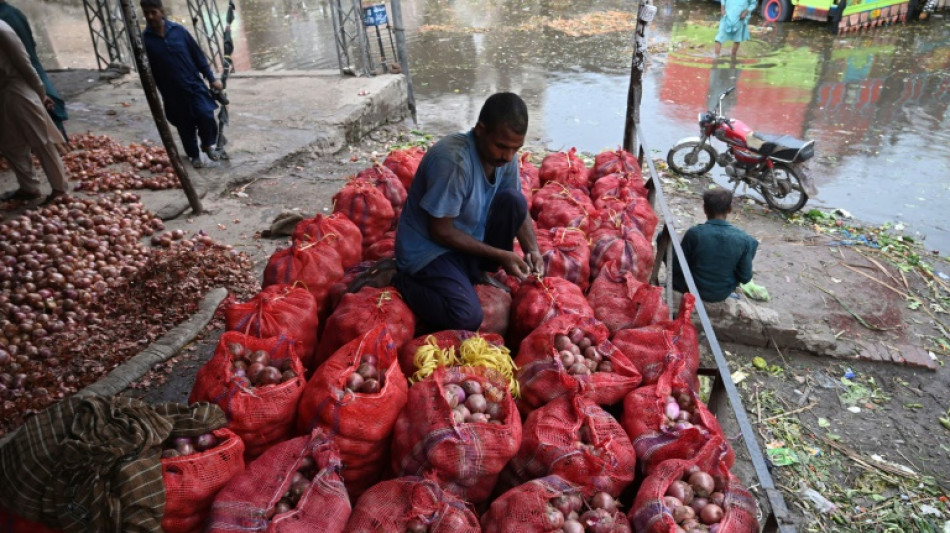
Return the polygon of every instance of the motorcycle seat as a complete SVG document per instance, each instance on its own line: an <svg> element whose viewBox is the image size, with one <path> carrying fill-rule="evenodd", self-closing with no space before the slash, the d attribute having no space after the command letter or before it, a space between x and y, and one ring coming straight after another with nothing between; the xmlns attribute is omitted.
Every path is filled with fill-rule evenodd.
<svg viewBox="0 0 950 533"><path fill-rule="evenodd" d="M787 162L798 163L808 160L814 155L814 141L807 141L795 138L789 135L775 135L753 132L747 139L747 146L761 154L767 157Z"/></svg>

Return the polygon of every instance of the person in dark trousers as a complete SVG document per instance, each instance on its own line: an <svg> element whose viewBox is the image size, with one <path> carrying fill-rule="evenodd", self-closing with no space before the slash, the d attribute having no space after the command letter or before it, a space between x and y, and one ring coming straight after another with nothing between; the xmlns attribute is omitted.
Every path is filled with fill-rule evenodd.
<svg viewBox="0 0 950 533"><path fill-rule="evenodd" d="M21 11L4 0L0 0L0 19L7 23L15 32L23 44L29 56L31 64L41 79L47 96L52 100L53 104L47 111L58 129L66 139L67 137L63 122L68 120L68 114L66 110L64 101L56 90L39 60L36 50L36 44L27 18Z"/></svg>
<svg viewBox="0 0 950 533"><path fill-rule="evenodd" d="M474 331L480 327L484 315L473 285L494 281L487 274L501 267L509 274L521 279L544 270L526 200L520 190L518 163L514 156L523 144L528 124L527 106L517 94L497 92L484 102L476 126L466 133L453 134L442 139L427 151L415 175L397 227L395 250L397 269L394 284L426 330L460 329ZM519 241L525 257L513 252L515 236Z"/></svg>
<svg viewBox="0 0 950 533"><path fill-rule="evenodd" d="M706 223L694 226L687 231L681 242L685 259L704 303L721 302L730 296L739 284L749 283L754 275L752 265L759 241L725 220L731 212L733 196L729 190L718 188L705 191L703 195L703 206L707 219ZM689 292L678 259L674 258L673 287L678 292Z"/></svg>
<svg viewBox="0 0 950 533"><path fill-rule="evenodd" d="M204 77L213 88L220 90L224 87L215 77L204 54L194 39L182 25L166 20L162 0L141 0L140 4L148 25L143 34L143 40L149 62L158 88L161 93L167 119L177 128L184 149L195 169L205 166L201 159L198 143L199 137L202 149L213 162L219 158L216 149L218 127L214 115L217 106L210 91L200 77Z"/></svg>

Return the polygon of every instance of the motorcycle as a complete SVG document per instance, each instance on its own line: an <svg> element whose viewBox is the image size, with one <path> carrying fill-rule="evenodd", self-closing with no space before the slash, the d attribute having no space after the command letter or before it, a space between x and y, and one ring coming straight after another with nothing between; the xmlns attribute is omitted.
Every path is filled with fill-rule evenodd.
<svg viewBox="0 0 950 533"><path fill-rule="evenodd" d="M805 141L786 135L772 135L756 132L739 120L723 116L722 103L724 98L736 90L733 86L719 96L718 112L708 111L698 116L701 137L689 137L681 140L668 152L667 163L672 170L684 175L701 175L707 173L717 164L724 168L730 183L734 182L733 193L742 182L758 191L770 207L785 213L792 213L802 208L807 202L809 197L817 192L801 165L814 155L814 141ZM711 144L712 136L726 143L727 149L720 154Z"/></svg>

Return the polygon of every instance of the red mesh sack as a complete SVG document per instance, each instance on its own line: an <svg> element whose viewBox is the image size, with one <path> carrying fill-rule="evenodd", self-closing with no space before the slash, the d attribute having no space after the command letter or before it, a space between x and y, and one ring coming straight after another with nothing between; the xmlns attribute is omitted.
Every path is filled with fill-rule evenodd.
<svg viewBox="0 0 950 533"><path fill-rule="evenodd" d="M290 247L278 250L271 255L264 270L262 288L277 284L290 285L299 281L314 297L317 304L318 316L323 313L328 304L327 299L330 287L342 278L344 272L338 251L328 244L304 241L294 241Z"/></svg>
<svg viewBox="0 0 950 533"><path fill-rule="evenodd" d="M395 231L389 231L382 238L367 248L364 255L365 259L369 261L376 261L381 259L392 258L395 256Z"/></svg>
<svg viewBox="0 0 950 533"><path fill-rule="evenodd" d="M447 491L443 491L436 482L415 476L407 476L379 483L363 494L358 501L344 530L348 533L372 533L414 531L421 529L430 533L481 533L477 517L468 504Z"/></svg>
<svg viewBox="0 0 950 533"><path fill-rule="evenodd" d="M596 183L596 181L605 176L618 173L639 179L642 185L641 167L636 156L625 150L619 148L614 151L604 151L596 155L593 168L591 170L591 182Z"/></svg>
<svg viewBox="0 0 950 533"><path fill-rule="evenodd" d="M166 500L164 513L161 524L165 533L184 533L189 532L200 533L204 530L215 496L231 478L243 472L245 465L243 458L244 444L238 436L226 427L212 432L219 442L217 446L208 450L188 455L161 459L162 473Z"/></svg>
<svg viewBox="0 0 950 533"><path fill-rule="evenodd" d="M420 347L433 342L442 350L453 348L457 351L463 341L471 337L480 336L490 343L500 347L505 345L505 339L499 335L486 332L478 333L465 330L446 330L417 337L405 345L399 352L400 366L405 376L410 378L416 373L418 369L414 362L416 353Z"/></svg>
<svg viewBox="0 0 950 533"><path fill-rule="evenodd" d="M317 329L319 324L317 304L313 294L298 284L290 285L275 284L265 288L248 302L230 302L225 309L226 330L238 331L260 338L276 337L284 335L298 342L297 352L306 368L315 368L313 354L316 348Z"/></svg>
<svg viewBox="0 0 950 533"><path fill-rule="evenodd" d="M306 219L298 223L293 234L293 240L325 243L335 248L339 254L342 266L346 269L360 262L362 254L362 236L359 229L350 219L339 213L334 213L328 216L317 214L311 219Z"/></svg>
<svg viewBox="0 0 950 533"><path fill-rule="evenodd" d="M465 500L477 505L488 499L502 469L517 451L521 441L521 419L509 392L507 381L498 373L486 368L466 367L438 367L433 374L411 387L407 405L400 415L395 427L392 451L392 467L396 475L430 475L446 490ZM501 423L456 423L453 417L452 410L445 398L445 385L474 379L483 386L490 381L505 394L499 403L502 410Z"/></svg>
<svg viewBox="0 0 950 533"><path fill-rule="evenodd" d="M398 176L390 169L380 164L374 164L374 165L361 171L357 174L356 179L366 180L374 184L384 195L390 202L394 212L395 219L397 220L407 197L407 190L401 182Z"/></svg>
<svg viewBox="0 0 950 533"><path fill-rule="evenodd" d="M344 294L339 304L327 321L316 354L316 367L348 342L361 336L378 325L385 324L398 350L413 338L415 330L415 317L396 290L391 287L382 288L364 287L357 292Z"/></svg>
<svg viewBox="0 0 950 533"><path fill-rule="evenodd" d="M602 227L591 235L591 276L598 277L603 266L611 261L615 261L620 269L631 272L637 280L646 283L651 275L654 263L654 251L651 241L637 230L626 228Z"/></svg>
<svg viewBox="0 0 950 533"><path fill-rule="evenodd" d="M511 294L503 289L486 284L476 284L475 290L483 311L483 320L479 330L485 333L492 333L503 337L507 334L509 323L512 299Z"/></svg>
<svg viewBox="0 0 950 533"><path fill-rule="evenodd" d="M387 463L391 433L397 417L407 401L408 382L399 367L395 346L384 325L378 325L366 334L346 344L321 365L306 385L298 407L297 427L299 433L308 433L317 427L322 428L338 447L344 468L342 474L349 494L354 500L378 480ZM346 388L347 378L358 369L365 354L377 357L379 373L383 376L381 389L375 394L355 393Z"/></svg>
<svg viewBox="0 0 950 533"><path fill-rule="evenodd" d="M668 459L682 459L692 457L711 440L723 440L724 436L716 418L699 398L689 384L678 378L683 362L679 360L667 365L657 384L638 388L625 398L621 423L632 441L642 468L645 472L649 472L660 463ZM675 426L669 428L664 410L670 396L688 401L691 413L690 427L682 428ZM734 462L734 454L730 447L722 460L730 469Z"/></svg>
<svg viewBox="0 0 950 533"><path fill-rule="evenodd" d="M631 272L621 270L616 262L608 262L594 280L587 294L596 318L603 322L612 335L622 329L637 328L669 321L669 310L663 299L663 288L638 281Z"/></svg>
<svg viewBox="0 0 950 533"><path fill-rule="evenodd" d="M538 168L529 161L531 153L525 152L520 159L519 173L519 177L522 193L530 207L533 191L540 188L539 172Z"/></svg>
<svg viewBox="0 0 950 533"><path fill-rule="evenodd" d="M272 447L250 464L243 473L233 478L217 495L213 504L208 533L247 532L288 533L342 533L351 513L350 501L340 475L341 465L336 445L317 429L313 434L292 439ZM289 511L276 514L275 506L291 488L297 472L302 468L312 475L296 506Z"/></svg>
<svg viewBox="0 0 950 533"><path fill-rule="evenodd" d="M572 147L568 152L557 152L548 154L543 160L539 172L539 179L542 186L552 181L573 187L587 189L589 185L589 170L581 159L576 156L577 149Z"/></svg>
<svg viewBox="0 0 950 533"><path fill-rule="evenodd" d="M623 195L619 198L606 195L595 201L595 205L599 218L597 222L601 228L610 227L619 230L623 228L638 231L648 240L652 240L658 222L658 218L649 202L646 198L633 195Z"/></svg>
<svg viewBox="0 0 950 533"><path fill-rule="evenodd" d="M721 461L707 466L702 465L708 461L692 458L684 460L670 460L662 462L643 482L633 505L628 514L630 522L636 531L646 533L674 533L681 530L673 519L672 510L665 505L663 499L673 481L684 480L690 470L697 468L712 475L714 479L716 491L723 493L723 517L719 524L717 531L721 533L756 533L760 530L757 518L757 507L756 500Z"/></svg>
<svg viewBox="0 0 950 533"><path fill-rule="evenodd" d="M228 420L228 428L235 432L244 441L245 455L249 459L259 455L270 446L291 436L296 416L297 404L304 387L304 368L296 352L294 340L284 336L260 339L233 331L222 334L213 356L198 372L188 402L207 401L219 405L224 411ZM247 378L234 376L232 364L233 356L228 345L232 343L240 344L250 351L264 350L268 353L272 363L283 364L289 359L289 368L296 373L296 377L278 384L253 387Z"/></svg>
<svg viewBox="0 0 950 533"><path fill-rule="evenodd" d="M577 315L562 315L546 322L536 329L522 341L514 363L519 367L518 378L521 388L521 401L527 408L535 408L561 396L576 394L585 396L602 405L610 405L620 401L640 384L641 378L635 367L627 360L626 356L614 347L608 339L608 329L600 322L593 318ZM601 356L612 363L612 372L594 372L588 375L574 375L567 371L555 346L555 335L569 335L575 328L580 329L592 342Z"/></svg>
<svg viewBox="0 0 950 533"><path fill-rule="evenodd" d="M537 235L537 242L544 261L546 276L563 278L576 284L585 292L590 283L590 248L585 234L577 228L554 228L547 230L541 230Z"/></svg>
<svg viewBox="0 0 950 533"><path fill-rule="evenodd" d="M517 454L509 463L509 467L521 482L549 475L557 475L572 483L589 488L594 492L604 491L617 498L623 489L633 481L636 469L636 458L633 446L620 424L608 413L594 402L582 396L562 396L531 412L524 423L521 446Z"/></svg>
<svg viewBox="0 0 950 533"><path fill-rule="evenodd" d="M690 318L696 299L690 294L684 294L679 315L673 320L668 320L640 328L618 330L610 339L618 349L623 352L638 370L643 378L643 385L655 384L665 370L670 357L682 360L682 368L679 378L698 391L699 387L697 372L699 367L699 354L697 333Z"/></svg>
<svg viewBox="0 0 950 533"><path fill-rule="evenodd" d="M519 285L513 295L512 306L513 335L510 341L517 345L527 335L549 319L564 314L576 314L587 317L593 317L594 313L583 293L577 285L561 278L551 277L541 279L529 278Z"/></svg>
<svg viewBox="0 0 950 533"><path fill-rule="evenodd" d="M32 521L21 517L0 507L0 531L7 533L62 533L62 530L50 528L41 523Z"/></svg>
<svg viewBox="0 0 950 533"><path fill-rule="evenodd" d="M562 227L576 228L588 234L596 228L598 223L596 210L587 193L580 189L568 187L560 183L552 182L541 189L533 198L532 211L535 215L536 227L541 230Z"/></svg>
<svg viewBox="0 0 950 533"><path fill-rule="evenodd" d="M396 175L406 191L408 191L416 171L426 151L424 147L416 146L401 150L394 150L389 153L382 164Z"/></svg>
<svg viewBox="0 0 950 533"><path fill-rule="evenodd" d="M333 197L334 213L341 213L354 223L360 230L362 237L362 244L364 250L383 237L386 232L393 228L396 219L392 204L382 191L377 188L373 183L366 180L354 179L345 184L343 188Z"/></svg>

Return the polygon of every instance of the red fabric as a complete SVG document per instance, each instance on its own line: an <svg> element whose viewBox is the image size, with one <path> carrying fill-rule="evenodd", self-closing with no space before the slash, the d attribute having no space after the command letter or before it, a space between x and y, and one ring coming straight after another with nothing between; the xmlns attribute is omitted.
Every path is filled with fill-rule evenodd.
<svg viewBox="0 0 950 533"><path fill-rule="evenodd" d="M637 157L623 149L618 148L616 151L604 151L596 155L593 168L591 170L591 182L595 182L601 178L610 174L618 173L637 178L642 183L641 169Z"/></svg>
<svg viewBox="0 0 950 533"><path fill-rule="evenodd" d="M536 329L522 341L514 363L519 367L518 378L521 385L521 403L530 408L536 408L556 398L567 395L580 394L602 405L610 405L618 402L640 384L641 378L635 367L627 360L626 356L614 347L608 339L608 329L596 319L579 315L567 314L549 320ZM611 360L613 372L597 372L584 376L577 376L567 373L554 346L554 337L559 334L567 334L575 327L584 331L605 359Z"/></svg>
<svg viewBox="0 0 950 533"><path fill-rule="evenodd" d="M610 227L618 230L625 229L638 231L648 240L652 240L658 223L658 218L649 202L646 198L638 196L628 192L621 191L617 197L607 193L595 201L594 205L597 210L598 218L597 222L601 228ZM600 181L611 179L607 177Z"/></svg>
<svg viewBox="0 0 950 533"><path fill-rule="evenodd" d="M499 335L487 332L478 333L465 330L446 330L425 335L418 336L403 347L399 352L400 367L407 378L411 378L418 370L414 362L415 355L419 348L429 343L430 338L435 340L440 349L455 348L456 352L463 341L469 338L480 335L488 342L497 346L504 346L506 340Z"/></svg>
<svg viewBox="0 0 950 533"><path fill-rule="evenodd" d="M576 314L586 317L593 317L594 313L583 293L577 285L561 278L552 277L540 279L530 277L519 285L513 295L511 319L513 323L512 334L508 340L516 346L526 336L546 321L556 316L564 314Z"/></svg>
<svg viewBox="0 0 950 533"><path fill-rule="evenodd" d="M366 180L374 184L384 195L390 202L394 212L395 219L398 220L399 216L407 197L407 190L398 177L393 171L381 164L376 164L371 167L365 169L359 172L356 177L358 179Z"/></svg>
<svg viewBox="0 0 950 533"><path fill-rule="evenodd" d="M340 473L341 465L336 446L317 429L313 434L296 438L274 446L249 465L245 471L231 480L219 493L214 501L208 533L225 533L237 531L252 531L272 533L341 533L350 517L351 507ZM294 509L268 519L264 517L290 488L292 477L306 456L315 462L313 479Z"/></svg>
<svg viewBox="0 0 950 533"><path fill-rule="evenodd" d="M382 238L367 248L364 256L366 260L372 261L376 261L381 259L392 258L395 256L395 231L389 231Z"/></svg>
<svg viewBox="0 0 950 533"><path fill-rule="evenodd" d="M695 298L690 294L684 294L679 315L672 321L668 320L640 328L619 330L610 338L615 346L628 357L643 377L643 385L655 384L664 371L671 356L684 362L679 378L692 386L694 390L699 390L698 376L699 360L698 338L696 330L691 321L690 316L695 304Z"/></svg>
<svg viewBox="0 0 950 533"><path fill-rule="evenodd" d="M361 261L362 251L362 236L358 227L349 219L341 213L334 213L328 216L317 214L311 219L306 219L298 223L293 233L293 240L298 241L323 242L333 246L339 254L342 266L346 269Z"/></svg>
<svg viewBox="0 0 950 533"><path fill-rule="evenodd" d="M512 298L511 294L500 288L485 284L476 284L475 290L483 311L483 320L479 330L485 333L492 333L504 337L508 332Z"/></svg>
<svg viewBox="0 0 950 533"><path fill-rule="evenodd" d="M348 533L378 533L407 531L407 523L412 520L418 520L427 526L428 533L480 533L478 518L467 503L459 499L447 491L443 491L436 482L414 476L408 476L379 483L362 495L356 505L344 531Z"/></svg>
<svg viewBox="0 0 950 533"><path fill-rule="evenodd" d="M396 290L391 287L381 288L365 287L354 293L348 293L343 296L339 305L328 319L316 353L315 367L319 365L345 344L371 330L377 325L385 324L398 350L413 338L415 329L415 317Z"/></svg>
<svg viewBox="0 0 950 533"><path fill-rule="evenodd" d="M405 190L408 191L418 166L426 152L425 148L416 146L401 150L394 150L390 152L382 164L395 173Z"/></svg>
<svg viewBox="0 0 950 533"><path fill-rule="evenodd" d="M578 229L568 228L553 228L548 230L540 230L537 234L537 242L544 261L546 276L562 278L577 284L582 291L586 291L590 283L590 248L585 234Z"/></svg>
<svg viewBox="0 0 950 533"><path fill-rule="evenodd" d="M381 190L376 187L374 183L366 180L354 179L345 184L343 188L333 196L334 213L341 213L354 223L360 230L362 237L362 245L364 250L383 237L386 232L393 228L396 221L395 214L391 203Z"/></svg>
<svg viewBox="0 0 950 533"><path fill-rule="evenodd" d="M646 533L675 533L678 529L672 515L672 510L663 505L663 498L670 485L675 481L683 479L688 469L693 466L699 466L701 470L712 475L716 482L716 488L724 494L723 517L719 524L718 533L757 533L760 529L756 518L757 510L756 500L722 462L709 463L705 458L692 458L684 460L668 460L660 464L656 470L643 481L635 501L628 514L630 522L636 531Z"/></svg>
<svg viewBox="0 0 950 533"><path fill-rule="evenodd" d="M572 147L568 152L557 152L548 154L543 160L539 172L539 179L542 186L552 181L572 187L582 188L586 190L589 186L589 171L583 161L576 156L577 149Z"/></svg>
<svg viewBox="0 0 950 533"><path fill-rule="evenodd" d="M596 317L606 325L612 335L622 329L637 328L668 321L669 317L669 310L663 299L663 288L640 282L630 272L621 270L615 260L606 263L592 283L587 295Z"/></svg>
<svg viewBox="0 0 950 533"><path fill-rule="evenodd" d="M0 531L7 533L62 533L62 530L52 529L41 523L28 520L0 507Z"/></svg>
<svg viewBox="0 0 950 533"><path fill-rule="evenodd" d="M396 418L406 403L408 386L406 378L399 367L395 345L384 324L378 325L364 335L351 341L331 356L316 372L306 385L298 407L297 428L300 433L308 433L317 427L322 428L338 447L344 468L342 474L349 494L354 500L368 488L377 482L387 463L391 435ZM346 379L360 366L362 355L373 354L378 358L378 370L383 377L381 390L375 394L354 393L346 389Z"/></svg>
<svg viewBox="0 0 950 533"><path fill-rule="evenodd" d="M230 302L225 308L226 330L239 331L260 338L276 337L284 335L298 342L298 353L305 367L314 368L313 354L316 348L317 329L319 324L317 302L310 292L298 284L290 285L275 284L265 288L248 302Z"/></svg>
<svg viewBox="0 0 950 533"><path fill-rule="evenodd" d="M602 227L591 234L591 276L597 277L604 265L610 261L616 261L619 268L633 273L637 280L646 283L651 275L654 263L654 250L651 241L637 230L625 228Z"/></svg>
<svg viewBox="0 0 950 533"><path fill-rule="evenodd" d="M576 228L589 235L599 224L596 209L585 191L580 189L566 186L558 182L551 182L543 187L533 196L531 212L535 218L536 226L539 230L561 227Z"/></svg>
<svg viewBox="0 0 950 533"><path fill-rule="evenodd" d="M635 479L636 459L633 447L623 428L612 416L591 400L582 396L562 396L536 409L529 414L523 428L521 448L508 465L522 482L548 475L557 475L569 482L588 488L593 492L606 492L615 497ZM577 443L585 440L592 448L577 447Z"/></svg>
<svg viewBox="0 0 950 533"><path fill-rule="evenodd" d="M304 368L295 349L295 342L287 337L275 337L260 339L234 331L222 334L213 356L198 372L188 402L207 401L219 405L224 411L228 419L228 428L235 432L244 441L245 457L249 459L256 457L273 444L285 440L291 436L296 416L297 404L304 387ZM269 353L272 362L280 362L290 357L291 367L298 377L278 384L252 387L248 379L232 375L232 355L227 346L231 343L240 344L250 351L263 350Z"/></svg>
<svg viewBox="0 0 950 533"><path fill-rule="evenodd" d="M219 441L218 446L206 451L184 456L161 459L162 472L166 498L165 509L161 524L165 533L200 533L204 530L215 496L230 479L244 471L244 444L236 434L228 429L222 428L212 432Z"/></svg>
<svg viewBox="0 0 950 533"><path fill-rule="evenodd" d="M400 415L395 427L392 452L392 467L396 475L430 475L446 490L465 500L477 505L487 500L503 467L516 453L521 441L521 419L509 392L506 380L497 373L486 368L460 367L445 368L440 366L431 376L411 386L407 405ZM473 378L484 385L490 380L505 391L505 397L501 403L504 414L501 424L485 423L454 423L452 411L444 397L444 385Z"/></svg>
<svg viewBox="0 0 950 533"><path fill-rule="evenodd" d="M667 366L656 385L640 387L625 398L621 423L633 443L643 470L649 473L660 463L668 459L683 459L692 457L710 441L724 440L724 436L716 418L701 401L688 383L678 378L682 367L682 361L675 361ZM678 430L662 427L666 397L687 395L694 406L692 424L704 426ZM734 462L733 450L729 447L722 460L730 469Z"/></svg>
<svg viewBox="0 0 950 533"><path fill-rule="evenodd" d="M264 270L262 287L278 284L290 285L299 281L313 295L318 307L318 316L322 314L328 305L327 297L331 286L342 278L344 272L340 256L335 248L328 244L318 242L294 241L291 247L278 250L271 255Z"/></svg>

